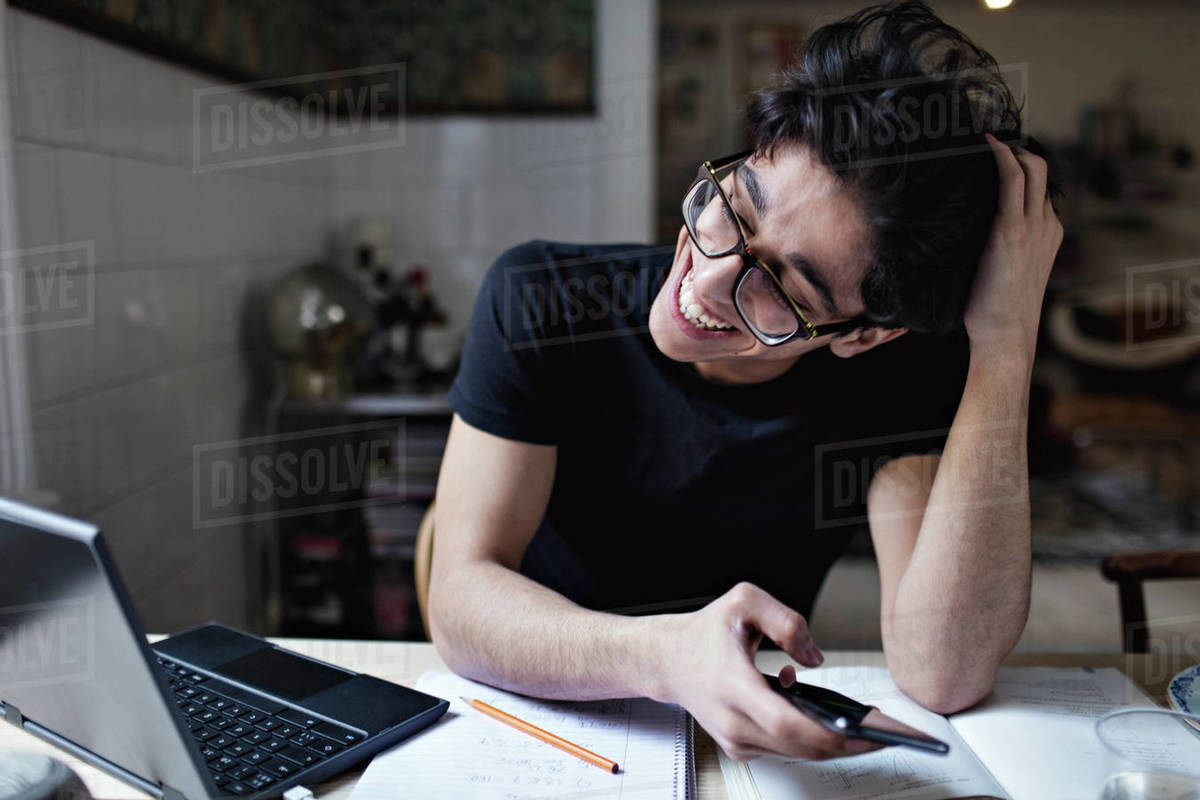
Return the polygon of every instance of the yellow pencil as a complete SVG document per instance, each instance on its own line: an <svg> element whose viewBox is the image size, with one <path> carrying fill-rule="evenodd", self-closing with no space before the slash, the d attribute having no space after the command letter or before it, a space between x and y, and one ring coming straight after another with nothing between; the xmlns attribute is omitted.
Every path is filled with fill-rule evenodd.
<svg viewBox="0 0 1200 800"><path fill-rule="evenodd" d="M507 713L477 699L468 700L466 697L460 698L479 711L586 761L613 773L617 773L620 769L617 763Z"/></svg>

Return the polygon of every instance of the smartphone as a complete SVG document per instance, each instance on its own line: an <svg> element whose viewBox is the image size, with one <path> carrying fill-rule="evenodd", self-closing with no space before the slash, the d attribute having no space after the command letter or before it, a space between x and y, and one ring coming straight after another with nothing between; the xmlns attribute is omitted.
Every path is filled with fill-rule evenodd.
<svg viewBox="0 0 1200 800"><path fill-rule="evenodd" d="M861 703L830 689L797 681L790 687L783 687L778 677L764 673L764 677L772 688L788 699L798 708L831 730L846 736L891 745L905 746L942 755L950 753L949 745L885 715L878 709Z"/></svg>

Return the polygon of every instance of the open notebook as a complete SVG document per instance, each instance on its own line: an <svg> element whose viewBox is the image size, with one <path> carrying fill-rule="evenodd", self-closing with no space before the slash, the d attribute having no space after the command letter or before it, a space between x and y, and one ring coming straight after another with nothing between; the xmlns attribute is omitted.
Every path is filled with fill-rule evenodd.
<svg viewBox="0 0 1200 800"><path fill-rule="evenodd" d="M350 800L378 800L385 797L460 800L464 798L619 798L623 800L689 800L695 796L692 717L680 707L637 698L587 702L544 701L513 694L442 671L428 671L421 676L415 688L450 701L450 708L439 722L373 759L356 785ZM461 698L478 699L619 763L621 772L613 775L483 714L463 702Z"/></svg>
<svg viewBox="0 0 1200 800"><path fill-rule="evenodd" d="M767 756L740 764L718 754L731 800L758 800L904 798L927 800L973 797L1068 800L1097 800L1111 764L1094 732L1094 721L1106 712L1122 706L1153 706L1148 697L1121 673L1114 669L1000 668L992 697L979 706L948 718L922 708L898 691L884 667L842 667L802 671L801 680L835 689L950 744L950 754L942 757L895 746L861 756L816 762ZM1156 728L1156 741L1143 743L1165 769L1200 771L1200 737L1181 724L1165 732Z"/></svg>

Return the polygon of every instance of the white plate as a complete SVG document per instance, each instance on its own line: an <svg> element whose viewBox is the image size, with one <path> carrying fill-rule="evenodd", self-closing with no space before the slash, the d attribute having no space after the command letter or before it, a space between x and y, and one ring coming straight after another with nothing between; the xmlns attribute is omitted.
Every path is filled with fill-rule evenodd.
<svg viewBox="0 0 1200 800"><path fill-rule="evenodd" d="M1200 665L1196 665L1180 672L1171 679L1167 691L1168 701L1171 707L1177 710L1194 715L1200 715Z"/></svg>

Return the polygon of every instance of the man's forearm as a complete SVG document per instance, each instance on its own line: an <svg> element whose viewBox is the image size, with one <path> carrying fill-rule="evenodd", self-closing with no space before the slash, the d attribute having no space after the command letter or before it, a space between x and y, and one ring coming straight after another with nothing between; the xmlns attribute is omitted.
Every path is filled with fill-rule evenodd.
<svg viewBox="0 0 1200 800"><path fill-rule="evenodd" d="M912 556L898 585L891 618L883 620L883 636L889 662L903 688L938 710L951 711L974 703L990 690L998 662L1015 646L1027 617L1030 585L1030 528L1026 439L1031 360L1018 353L973 351L967 382L928 499Z"/></svg>
<svg viewBox="0 0 1200 800"><path fill-rule="evenodd" d="M629 617L586 610L555 592L510 569L493 562L478 561L459 566L430 595L432 639L449 666L461 675L505 689L543 698L584 700L636 696L661 697L661 672L654 650L672 615Z"/></svg>

